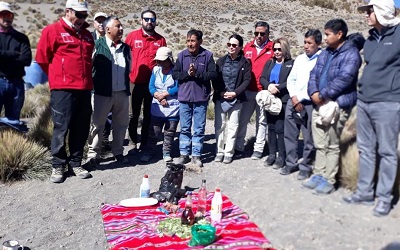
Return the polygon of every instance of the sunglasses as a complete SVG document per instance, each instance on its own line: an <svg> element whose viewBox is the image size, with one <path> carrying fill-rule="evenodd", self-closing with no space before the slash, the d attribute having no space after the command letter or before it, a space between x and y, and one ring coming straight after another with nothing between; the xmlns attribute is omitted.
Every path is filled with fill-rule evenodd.
<svg viewBox="0 0 400 250"><path fill-rule="evenodd" d="M153 23L157 22L156 21L156 18L155 17L151 18L145 17L142 19L146 21L144 22L149 22L149 21Z"/></svg>
<svg viewBox="0 0 400 250"><path fill-rule="evenodd" d="M266 32L254 32L254 34L256 37L260 35L261 36L265 36L266 34Z"/></svg>
<svg viewBox="0 0 400 250"><path fill-rule="evenodd" d="M282 49L280 48L273 48L273 51L282 51Z"/></svg>
<svg viewBox="0 0 400 250"><path fill-rule="evenodd" d="M238 44L227 43L227 47L229 48L230 47L236 48L238 45Z"/></svg>
<svg viewBox="0 0 400 250"><path fill-rule="evenodd" d="M81 13L76 11L72 9L72 10L74 13L76 17L76 18L81 19L85 19L89 16L88 15L87 13Z"/></svg>
<svg viewBox="0 0 400 250"><path fill-rule="evenodd" d="M375 9L371 8L367 10L366 13L368 15L369 15L375 11L373 10Z"/></svg>

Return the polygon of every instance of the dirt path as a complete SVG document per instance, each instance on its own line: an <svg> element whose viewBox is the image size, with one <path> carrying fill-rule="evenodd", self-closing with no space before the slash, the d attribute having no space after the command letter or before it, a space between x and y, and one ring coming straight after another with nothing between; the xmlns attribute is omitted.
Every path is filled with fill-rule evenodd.
<svg viewBox="0 0 400 250"><path fill-rule="evenodd" d="M276 249L381 249L391 243L400 240L400 209L398 205L387 218L377 218L372 215L372 207L345 205L340 198L348 192L341 189L328 196L317 196L302 188L295 175L282 176L275 170L263 166L263 160L255 161L247 157L233 162L229 165L219 164L212 162L215 142L212 135L213 124L209 121L207 125L207 136L205 144L205 166L202 173L185 172L183 185L199 186L202 178L207 179L207 185L210 190L217 186L237 204L250 215L251 220L257 223L265 235ZM142 176L146 173L150 175L152 190L156 190L165 170L163 160L155 160L147 165L141 165L138 160L139 156L130 156L134 166L121 166L112 162L104 164L92 173L93 179L81 180L75 177L68 178L63 184L57 185L49 182L33 181L21 182L10 185L0 185L0 242L10 239L16 239L31 249L107 249L99 208L102 203L117 203L121 200L137 195ZM249 136L253 135L252 130L255 125L250 125Z"/></svg>

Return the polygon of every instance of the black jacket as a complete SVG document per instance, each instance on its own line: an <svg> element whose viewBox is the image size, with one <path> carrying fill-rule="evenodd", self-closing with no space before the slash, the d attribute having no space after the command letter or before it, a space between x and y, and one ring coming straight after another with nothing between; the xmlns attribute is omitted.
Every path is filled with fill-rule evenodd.
<svg viewBox="0 0 400 250"><path fill-rule="evenodd" d="M250 61L243 56L243 53L240 53L240 58L238 67L239 69L236 79L234 92L236 93L238 100L242 102L247 100L245 95L245 91L249 85L251 80L251 65ZM214 91L213 100L214 102L221 99L221 93L226 91L225 86L222 75L223 65L226 59L230 55L225 55L217 60L216 66L217 70L218 77L214 80L212 82L213 87Z"/></svg>
<svg viewBox="0 0 400 250"><path fill-rule="evenodd" d="M289 98L289 94L287 88L287 79L292 69L294 61L293 59L285 59L285 60L282 64L281 69L279 75L279 84L278 88L280 92L275 95L277 97L281 99L282 103L287 103L287 102ZM276 59L270 59L265 65L262 74L260 78L260 82L262 85L264 90L267 90L270 83L269 81L271 72L276 63Z"/></svg>
<svg viewBox="0 0 400 250"><path fill-rule="evenodd" d="M27 36L13 29L6 33L0 33L0 77L5 77L9 79L21 79L25 74L24 67L30 65L32 60L32 55L29 40Z"/></svg>

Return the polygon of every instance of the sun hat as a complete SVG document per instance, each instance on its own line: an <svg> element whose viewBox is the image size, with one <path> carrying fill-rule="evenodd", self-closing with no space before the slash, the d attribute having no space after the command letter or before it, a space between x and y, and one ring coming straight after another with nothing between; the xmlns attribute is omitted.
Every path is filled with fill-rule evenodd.
<svg viewBox="0 0 400 250"><path fill-rule="evenodd" d="M396 17L395 8L395 4L393 0L372 0L366 5L365 5L358 7L358 11L363 12L365 12L372 7L373 7L375 14L377 19L380 24L386 27L391 27L396 25L400 23L400 19Z"/></svg>
<svg viewBox="0 0 400 250"><path fill-rule="evenodd" d="M160 47L157 51L154 60L158 60L163 61L169 58L172 64L173 62L174 64L173 53L172 55L172 50L167 47Z"/></svg>
<svg viewBox="0 0 400 250"><path fill-rule="evenodd" d="M1 1L0 4L0 12L5 11L7 11L13 13L13 11L11 9L11 5L9 3Z"/></svg>
<svg viewBox="0 0 400 250"><path fill-rule="evenodd" d="M88 11L88 5L86 1L87 0L67 0L66 4L66 8L68 9L72 9L76 11Z"/></svg>
<svg viewBox="0 0 400 250"><path fill-rule="evenodd" d="M102 12L98 12L96 13L95 14L93 20L97 20L95 19L99 17L103 17L107 18L108 16L106 13Z"/></svg>

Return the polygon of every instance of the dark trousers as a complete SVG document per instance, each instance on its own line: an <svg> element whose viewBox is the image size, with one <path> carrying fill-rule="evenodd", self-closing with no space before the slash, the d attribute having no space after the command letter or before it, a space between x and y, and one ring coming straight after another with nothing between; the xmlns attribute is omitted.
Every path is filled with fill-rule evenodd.
<svg viewBox="0 0 400 250"><path fill-rule="evenodd" d="M53 168L58 168L67 164L68 164L72 167L77 167L81 165L84 147L89 133L92 109L91 102L91 93L87 90L52 90L51 92L50 103L53 123L54 125L51 145L52 161ZM67 155L66 146L68 146L69 157ZM66 144L67 134L68 136L68 145Z"/></svg>
<svg viewBox="0 0 400 250"><path fill-rule="evenodd" d="M11 120L19 120L22 107L23 107L25 96L25 88L24 83L22 79L8 79L0 76L0 113L4 105L5 113L5 117Z"/></svg>
<svg viewBox="0 0 400 250"><path fill-rule="evenodd" d="M132 91L131 100L131 106L132 112L129 123L129 127L128 129L130 138L133 143L138 143L138 135L137 131L139 118L142 107L143 102L143 120L141 130L141 148L147 145L150 122L151 111L150 110L152 99L151 95L148 88L148 84L136 84Z"/></svg>
<svg viewBox="0 0 400 250"><path fill-rule="evenodd" d="M172 120L162 119L152 116L151 119L149 131L148 145L147 145L149 149L153 153L159 138L162 133L164 127L163 153L170 153L175 135L176 129L177 131L178 120Z"/></svg>
<svg viewBox="0 0 400 250"><path fill-rule="evenodd" d="M299 167L300 170L311 171L311 165L313 160L315 156L315 150L313 141L311 125L312 119L312 115L313 107L311 101L307 104L303 104L305 111L306 109L307 117L305 124L300 125L296 123L292 115L292 111L293 105L290 99L287 104L285 117L284 132L284 136L286 152L286 166L293 167L297 167L297 162L299 158L298 153L298 138L301 129L304 144L302 154L303 159Z"/></svg>
<svg viewBox="0 0 400 250"><path fill-rule="evenodd" d="M276 154L276 152L279 152L279 157L285 159L286 151L285 153L284 134L284 126L285 112L286 104L283 104L282 107L281 112L277 115L271 115L268 111L267 113L268 135L269 150L269 154Z"/></svg>

